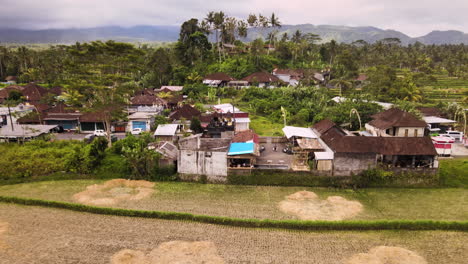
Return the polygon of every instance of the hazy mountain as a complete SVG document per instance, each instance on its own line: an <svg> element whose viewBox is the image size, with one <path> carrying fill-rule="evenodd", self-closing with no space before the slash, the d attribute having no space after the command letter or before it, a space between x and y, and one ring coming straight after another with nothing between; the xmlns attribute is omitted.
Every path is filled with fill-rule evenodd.
<svg viewBox="0 0 468 264"><path fill-rule="evenodd" d="M79 29L63 29L29 30L0 28L0 42L15 43L66 43L83 42L95 40L107 40L111 39L119 41L136 42L151 42L155 41L168 42L177 41L179 30L179 26L138 26L127 28L115 26L108 27L102 27ZM392 30L385 30L374 27L357 27L326 25L319 25L303 24L301 25L285 25L278 30L278 39L282 34L287 33L290 37L297 30L307 33L313 33L318 35L322 38L322 42L327 42L333 39L339 42L350 43L357 40L364 40L370 43L386 38L399 38L404 45L418 41L425 44L457 44L461 43L468 44L468 34L458 31L434 31L424 36L412 38L398 31ZM262 29L258 28L249 30L249 34L245 41L250 41L262 35L265 36L273 29Z"/></svg>

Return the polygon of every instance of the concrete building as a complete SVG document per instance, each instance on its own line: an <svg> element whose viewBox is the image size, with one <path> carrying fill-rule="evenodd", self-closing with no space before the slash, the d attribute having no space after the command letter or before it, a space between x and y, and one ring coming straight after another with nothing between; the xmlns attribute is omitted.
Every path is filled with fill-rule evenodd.
<svg viewBox="0 0 468 264"><path fill-rule="evenodd" d="M179 140L179 151L177 165L179 175L184 179L191 180L198 180L201 175L205 175L209 181L216 182L225 182L227 179L227 170L228 166L227 161L227 154L231 138L202 138L200 133L189 137L185 138Z"/></svg>
<svg viewBox="0 0 468 264"><path fill-rule="evenodd" d="M378 165L389 170L400 172L406 170L414 172L431 173L436 173L438 168L437 153L430 137L403 137L389 136L385 137L367 136L356 136L345 131L329 120L324 120L312 126L314 131L319 136L325 147L333 152L330 174L334 176L349 176L353 174L358 174L368 169L374 168Z"/></svg>
<svg viewBox="0 0 468 264"><path fill-rule="evenodd" d="M136 112L134 113L129 115L128 118L129 121L127 127L127 131L131 131L136 128L141 128L143 132L144 131L150 131L152 126L154 122L154 113L142 112Z"/></svg>
<svg viewBox="0 0 468 264"><path fill-rule="evenodd" d="M392 108L390 109L376 114L372 116L373 120L366 124L365 127L368 132L375 136L388 137L392 136L395 137L424 137L425 133L425 129L428 127L427 123L422 120L420 120L413 115L409 113L396 108Z"/></svg>
<svg viewBox="0 0 468 264"><path fill-rule="evenodd" d="M155 138L160 141L162 141L175 142L177 138L177 134L180 130L181 125L177 124L159 124L154 134Z"/></svg>

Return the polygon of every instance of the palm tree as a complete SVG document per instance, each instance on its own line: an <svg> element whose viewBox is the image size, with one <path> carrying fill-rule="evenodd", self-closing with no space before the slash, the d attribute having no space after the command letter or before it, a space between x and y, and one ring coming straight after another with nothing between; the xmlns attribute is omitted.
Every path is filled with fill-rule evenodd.
<svg viewBox="0 0 468 264"><path fill-rule="evenodd" d="M214 28L216 35L216 44L218 51L219 58L219 62L221 62L221 58L219 36L219 31L222 30L226 19L224 12L221 11L219 12L214 13L213 18L213 22Z"/></svg>
<svg viewBox="0 0 468 264"><path fill-rule="evenodd" d="M334 85L340 88L340 96L344 95L343 94L343 90L346 90L352 88L353 86L352 82L342 77L339 78L335 79L334 79L330 81L330 84Z"/></svg>
<svg viewBox="0 0 468 264"><path fill-rule="evenodd" d="M269 22L270 26L274 29L279 28L281 28L281 22L280 22L278 17L273 13L272 14ZM273 37L277 34L274 33L270 35L271 39L270 40L270 45L273 41Z"/></svg>

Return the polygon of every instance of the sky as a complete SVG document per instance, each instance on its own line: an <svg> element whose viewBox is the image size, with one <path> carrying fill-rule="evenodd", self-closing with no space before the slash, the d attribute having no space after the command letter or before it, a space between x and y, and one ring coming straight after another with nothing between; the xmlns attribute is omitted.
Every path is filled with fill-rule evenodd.
<svg viewBox="0 0 468 264"><path fill-rule="evenodd" d="M261 13L268 16L273 12L279 17L282 24L298 24L362 26L372 26L384 29L392 29L400 31L412 37L422 36L434 30L457 30L468 33L468 0L328 0L324 1L308 0L0 0L1 11L0 16L0 27L7 28L39 29L58 28L80 28L115 25L127 27L137 25L179 25L184 21L193 17L201 19L210 11L223 11L228 15L240 18L245 18L251 13Z"/></svg>

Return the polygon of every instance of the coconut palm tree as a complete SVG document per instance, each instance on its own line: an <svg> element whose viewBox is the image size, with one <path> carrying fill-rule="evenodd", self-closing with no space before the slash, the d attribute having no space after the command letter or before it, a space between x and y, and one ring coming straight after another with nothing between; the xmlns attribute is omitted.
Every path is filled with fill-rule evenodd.
<svg viewBox="0 0 468 264"><path fill-rule="evenodd" d="M339 78L335 79L334 79L329 82L329 83L338 87L339 87L340 91L340 96L342 96L344 90L350 89L353 87L353 83L350 81L342 77Z"/></svg>

